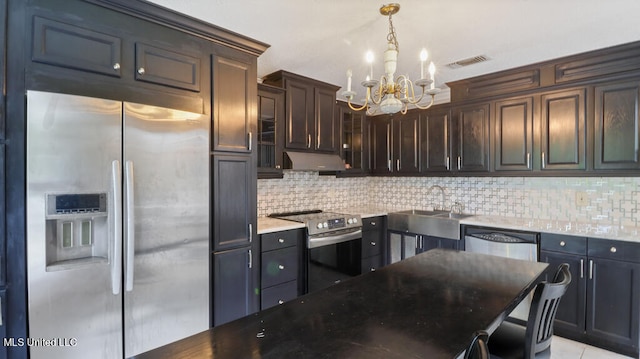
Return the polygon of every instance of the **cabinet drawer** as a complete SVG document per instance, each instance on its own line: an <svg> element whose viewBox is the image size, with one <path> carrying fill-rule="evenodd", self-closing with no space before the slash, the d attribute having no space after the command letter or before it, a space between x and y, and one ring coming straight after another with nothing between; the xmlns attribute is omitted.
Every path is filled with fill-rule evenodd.
<svg viewBox="0 0 640 359"><path fill-rule="evenodd" d="M380 254L382 245L383 245L382 240L382 236L380 232L363 232L362 245L362 258L365 258Z"/></svg>
<svg viewBox="0 0 640 359"><path fill-rule="evenodd" d="M592 238L588 238L588 253L590 257L596 257L617 260L631 262L640 263L640 244L631 242Z"/></svg>
<svg viewBox="0 0 640 359"><path fill-rule="evenodd" d="M141 81L183 89L198 92L200 91L200 59L195 57L182 54L141 43L136 43L136 68L135 79Z"/></svg>
<svg viewBox="0 0 640 359"><path fill-rule="evenodd" d="M384 217L371 217L369 218L362 218L363 231L372 230L381 230L383 227Z"/></svg>
<svg viewBox="0 0 640 359"><path fill-rule="evenodd" d="M361 273L364 274L371 271L374 271L382 266L381 262L382 258L382 256L378 255L371 257L363 259L362 258L361 267Z"/></svg>
<svg viewBox="0 0 640 359"><path fill-rule="evenodd" d="M298 245L298 239L303 235L301 230L291 230L287 231L277 232L262 234L261 237L262 252L294 246Z"/></svg>
<svg viewBox="0 0 640 359"><path fill-rule="evenodd" d="M261 306L262 310L266 309L270 307L278 305L290 300L297 298L297 280L284 283L262 290L261 299Z"/></svg>
<svg viewBox="0 0 640 359"><path fill-rule="evenodd" d="M582 237L555 234L541 233L541 240L540 249L543 250L552 251L582 255L587 255L587 242L586 238Z"/></svg>
<svg viewBox="0 0 640 359"><path fill-rule="evenodd" d="M262 253L261 278L261 287L264 288L289 281L297 279L298 269L298 254L297 247L290 247L284 249Z"/></svg>

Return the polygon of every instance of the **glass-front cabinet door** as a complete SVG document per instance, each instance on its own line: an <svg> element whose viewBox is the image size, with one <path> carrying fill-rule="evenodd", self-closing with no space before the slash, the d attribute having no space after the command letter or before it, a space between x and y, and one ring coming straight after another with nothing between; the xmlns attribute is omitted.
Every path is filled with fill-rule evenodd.
<svg viewBox="0 0 640 359"><path fill-rule="evenodd" d="M365 148L364 142L366 138L365 133L365 111L354 111L350 109L346 103L338 102L338 106L339 118L341 122L341 149L340 154L345 163L346 167L345 174L350 174L363 173L366 171Z"/></svg>
<svg viewBox="0 0 640 359"><path fill-rule="evenodd" d="M258 174L258 178L282 178L282 162L283 158L282 137L279 132L283 129L284 99L284 90L281 88L259 84L258 89Z"/></svg>

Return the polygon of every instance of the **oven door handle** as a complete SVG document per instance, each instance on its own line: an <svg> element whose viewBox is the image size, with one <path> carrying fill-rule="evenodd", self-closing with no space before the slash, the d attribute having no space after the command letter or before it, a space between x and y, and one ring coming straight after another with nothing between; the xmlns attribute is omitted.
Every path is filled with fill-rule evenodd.
<svg viewBox="0 0 640 359"><path fill-rule="evenodd" d="M308 238L308 247L309 249L335 244L352 240L361 239L362 235L362 231L360 228L359 230L347 233L335 235L319 237L315 238Z"/></svg>

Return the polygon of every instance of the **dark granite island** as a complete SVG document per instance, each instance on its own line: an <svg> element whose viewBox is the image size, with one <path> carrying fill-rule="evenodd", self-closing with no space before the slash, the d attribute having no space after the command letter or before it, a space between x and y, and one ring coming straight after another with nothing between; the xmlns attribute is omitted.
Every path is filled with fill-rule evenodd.
<svg viewBox="0 0 640 359"><path fill-rule="evenodd" d="M463 353L476 330L484 329L492 332L506 316L542 279L548 265L544 263L528 262L473 253L435 249L341 283L321 291L300 297L295 300L220 326L137 356L136 359L202 359L206 358L227 359L258 358L329 358L333 359L354 358L430 358L454 358Z"/></svg>

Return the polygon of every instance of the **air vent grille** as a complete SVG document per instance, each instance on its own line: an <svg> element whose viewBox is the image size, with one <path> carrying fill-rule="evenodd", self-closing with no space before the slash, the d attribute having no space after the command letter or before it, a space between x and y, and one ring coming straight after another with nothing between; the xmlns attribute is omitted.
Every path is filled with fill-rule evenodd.
<svg viewBox="0 0 640 359"><path fill-rule="evenodd" d="M483 55L479 55L473 57L461 60L447 64L446 66L450 68L455 69L467 66L486 61L490 60L489 56Z"/></svg>

